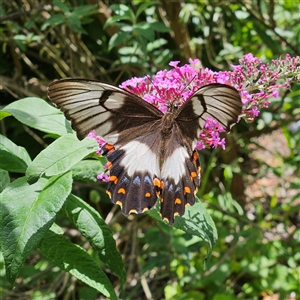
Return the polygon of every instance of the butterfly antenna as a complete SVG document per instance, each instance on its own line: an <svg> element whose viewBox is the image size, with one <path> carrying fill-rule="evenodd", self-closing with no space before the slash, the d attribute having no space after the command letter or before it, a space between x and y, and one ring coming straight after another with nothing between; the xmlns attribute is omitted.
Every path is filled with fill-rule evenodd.
<svg viewBox="0 0 300 300"><path fill-rule="evenodd" d="M156 86L149 75L146 75L146 76L150 83L155 89L160 97L162 97L160 89Z"/></svg>
<svg viewBox="0 0 300 300"><path fill-rule="evenodd" d="M193 81L195 79L196 75L194 75L190 81L186 83L186 85L181 89L183 90L181 90L179 95L182 95L182 94ZM176 102L180 103L182 99L182 98L179 97L181 96L178 96L176 100Z"/></svg>
<svg viewBox="0 0 300 300"><path fill-rule="evenodd" d="M181 92L182 93L186 90L189 85L193 82L196 76L195 74L190 81L185 85Z"/></svg>

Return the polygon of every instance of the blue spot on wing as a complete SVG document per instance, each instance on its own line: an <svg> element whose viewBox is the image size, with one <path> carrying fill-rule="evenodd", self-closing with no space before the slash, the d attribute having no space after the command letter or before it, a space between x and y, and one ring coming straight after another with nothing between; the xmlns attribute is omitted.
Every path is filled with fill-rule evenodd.
<svg viewBox="0 0 300 300"><path fill-rule="evenodd" d="M139 186L141 185L140 177L138 176L136 176L133 180L133 184Z"/></svg>

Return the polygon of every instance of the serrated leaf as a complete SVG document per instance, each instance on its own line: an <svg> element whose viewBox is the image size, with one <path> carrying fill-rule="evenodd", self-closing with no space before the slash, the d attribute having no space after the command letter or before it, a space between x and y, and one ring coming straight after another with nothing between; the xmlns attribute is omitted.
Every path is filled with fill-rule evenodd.
<svg viewBox="0 0 300 300"><path fill-rule="evenodd" d="M194 235L199 237L205 241L209 244L210 250L209 257L218 237L216 228L214 223L211 217L199 199L197 199L196 203L192 206L187 207L184 215L175 217L175 221L174 222L173 227L180 229L189 234ZM163 222L161 218L157 209L154 209L147 212L150 216L159 221Z"/></svg>
<svg viewBox="0 0 300 300"><path fill-rule="evenodd" d="M104 171L104 165L106 164L106 160L104 157L101 161L95 160L87 160L81 161L75 165L72 169L73 175L74 180L77 180L87 182L97 182L97 175L98 175Z"/></svg>
<svg viewBox="0 0 300 300"><path fill-rule="evenodd" d="M56 134L60 136L68 133L72 133L73 131L69 123L65 118L63 114L59 110L54 107L50 106L45 100L39 98L33 97L29 97L14 102L6 106L1 111L8 112L12 115L19 121L24 124L28 126L39 130L43 132Z"/></svg>
<svg viewBox="0 0 300 300"><path fill-rule="evenodd" d="M81 247L72 243L65 237L55 233L50 229L45 235L38 248L38 249L45 257L54 262L57 266L98 291L108 298L117 300L117 298L112 285L106 275L89 254Z"/></svg>
<svg viewBox="0 0 300 300"><path fill-rule="evenodd" d="M93 139L85 139L80 142L74 134L68 134L61 137L55 141L45 149L41 152L39 154L28 167L26 173L29 182L33 182L43 175L50 176L56 175L65 172L69 170L76 164L86 156L91 153L96 151L98 147L98 143Z"/></svg>
<svg viewBox="0 0 300 300"><path fill-rule="evenodd" d="M9 139L2 135L0 135L0 168L11 172L24 173L31 162L31 159L25 148L16 145L11 141Z"/></svg>
<svg viewBox="0 0 300 300"><path fill-rule="evenodd" d="M72 185L72 174L69 172L59 176L53 177L48 181L43 178L34 184L29 186L25 177L19 178L6 187L1 194L0 211L0 237L1 247L5 260L6 272L8 281L13 284L25 259L28 255L37 245L45 233L51 226L57 213L61 208L68 195L70 194Z"/></svg>
<svg viewBox="0 0 300 300"><path fill-rule="evenodd" d="M100 259L110 268L110 270L118 276L122 285L126 282L126 274L124 264L121 256L116 246L116 243L110 229L101 217L98 212L77 196L71 194L68 198L64 206L64 210L69 219L71 220L80 231L89 241L93 247L99 254Z"/></svg>

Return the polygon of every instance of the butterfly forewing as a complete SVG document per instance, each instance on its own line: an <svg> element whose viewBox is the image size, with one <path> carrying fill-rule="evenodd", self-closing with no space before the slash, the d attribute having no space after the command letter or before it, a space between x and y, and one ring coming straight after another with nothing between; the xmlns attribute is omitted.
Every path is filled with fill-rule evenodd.
<svg viewBox="0 0 300 300"><path fill-rule="evenodd" d="M139 134L138 129L146 124L159 120L163 114L157 109L137 96L116 87L96 81L83 79L63 79L52 82L49 86L48 91L48 96L52 102L62 110L67 118L71 121L72 126L80 139L84 138L90 132L94 130L96 134L109 143L113 144L117 143L120 139L125 138L124 142L129 139L125 136L121 137L123 131L132 129L130 138L133 138Z"/></svg>
<svg viewBox="0 0 300 300"><path fill-rule="evenodd" d="M212 118L219 122L222 127L226 130L229 131L232 124L236 123L242 110L242 105L241 98L237 90L227 85L221 84L211 84L202 87L193 94L179 109L176 117L176 121L184 135L195 141L198 140L200 132L204 127L205 122L208 117Z"/></svg>

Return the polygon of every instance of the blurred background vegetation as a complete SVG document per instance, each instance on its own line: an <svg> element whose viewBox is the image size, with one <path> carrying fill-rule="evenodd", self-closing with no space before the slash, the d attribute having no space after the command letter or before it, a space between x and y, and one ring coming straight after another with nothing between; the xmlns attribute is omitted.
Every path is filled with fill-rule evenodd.
<svg viewBox="0 0 300 300"><path fill-rule="evenodd" d="M281 91L279 99L272 99L271 107L263 112L254 124L239 123L228 138L228 151L206 150L201 152L202 182L199 196L216 223L219 239L210 258L206 263L207 247L201 240L159 223L145 215L124 217L117 206L113 206L105 194L105 185L79 182L74 186L74 191L98 210L112 228L117 244L126 264L127 280L124 299L262 299L266 300L299 299L300 279L300 233L299 150L300 130L299 85L294 84L291 91ZM215 0L174 1L170 0L147 1L131 0L118 1L76 0L71 1L3 0L0 7L0 94L1 108L15 100L30 96L46 98L46 88L51 81L63 77L80 77L96 79L117 85L129 78L143 76L167 68L170 61L179 60L183 65L190 58L199 58L203 66L216 70L229 70L244 54L251 53L267 62L280 57L300 55L300 0L271 0L267 1ZM14 291L6 282L1 260L2 296L6 299L104 299L93 290L51 264L36 252L27 259ZM25 147L33 158L52 141L41 133L22 124L11 117L1 122L1 132L18 145ZM64 220L60 220L73 242L90 249L82 236ZM120 285L114 274L108 274L117 291Z"/></svg>

